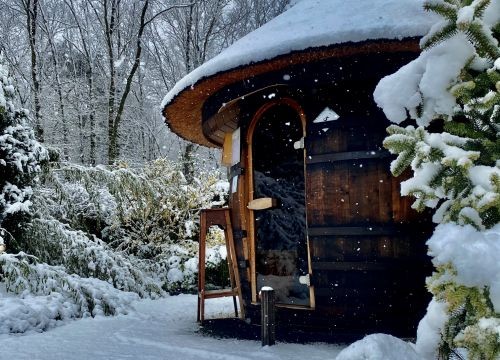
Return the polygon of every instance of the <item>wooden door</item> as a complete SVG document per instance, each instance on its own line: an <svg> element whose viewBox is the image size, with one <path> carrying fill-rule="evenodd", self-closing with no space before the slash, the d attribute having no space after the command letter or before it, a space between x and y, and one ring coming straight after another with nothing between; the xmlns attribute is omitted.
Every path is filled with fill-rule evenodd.
<svg viewBox="0 0 500 360"><path fill-rule="evenodd" d="M310 306L310 290L306 280L310 270L306 223L304 155L303 143L304 127L302 119L297 111L286 104L277 104L268 109L255 119L250 132L251 180L252 186L250 200L265 199L269 200L260 202L264 207L274 204L270 207L252 211L254 230L254 290L258 291L264 286L270 286L275 290L276 302L280 304L303 306Z"/></svg>

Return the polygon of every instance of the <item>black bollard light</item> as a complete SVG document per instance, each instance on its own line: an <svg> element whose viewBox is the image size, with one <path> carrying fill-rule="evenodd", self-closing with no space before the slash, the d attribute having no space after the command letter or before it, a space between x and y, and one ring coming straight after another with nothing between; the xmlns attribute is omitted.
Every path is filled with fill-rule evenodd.
<svg viewBox="0 0 500 360"><path fill-rule="evenodd" d="M262 287L260 292L261 300L261 332L262 346L273 345L275 344L275 301L274 290L270 287Z"/></svg>

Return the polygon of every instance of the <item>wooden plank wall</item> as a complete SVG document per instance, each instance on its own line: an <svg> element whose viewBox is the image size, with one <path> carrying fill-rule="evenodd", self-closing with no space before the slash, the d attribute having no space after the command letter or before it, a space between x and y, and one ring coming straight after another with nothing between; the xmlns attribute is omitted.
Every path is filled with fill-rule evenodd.
<svg viewBox="0 0 500 360"><path fill-rule="evenodd" d="M414 328L428 301L424 283L425 276L430 272L429 261L426 257L425 241L429 234L429 219L410 209L410 199L399 197L399 184L402 179L393 178L388 168L392 158L381 146L385 133L385 127L373 119L365 119L353 117L320 124L309 123L306 144L307 155L306 164L307 179L306 188L308 227L317 310L332 326L345 327L357 321L359 326L369 328Z"/></svg>

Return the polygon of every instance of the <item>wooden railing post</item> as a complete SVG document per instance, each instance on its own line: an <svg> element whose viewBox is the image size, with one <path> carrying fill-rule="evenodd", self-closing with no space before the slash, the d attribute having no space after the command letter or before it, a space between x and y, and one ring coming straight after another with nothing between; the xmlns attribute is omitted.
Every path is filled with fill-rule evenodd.
<svg viewBox="0 0 500 360"><path fill-rule="evenodd" d="M260 292L261 300L261 332L262 346L273 345L275 344L275 301L274 290L270 287L263 287Z"/></svg>

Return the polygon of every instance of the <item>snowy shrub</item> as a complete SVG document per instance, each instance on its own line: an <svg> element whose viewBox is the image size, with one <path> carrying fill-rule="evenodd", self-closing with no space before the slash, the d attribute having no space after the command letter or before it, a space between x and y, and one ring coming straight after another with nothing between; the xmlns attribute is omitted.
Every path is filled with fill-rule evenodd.
<svg viewBox="0 0 500 360"><path fill-rule="evenodd" d="M415 196L414 209L423 210L426 206L435 209L433 220L440 224L427 244L437 270L426 284L435 297L419 327L417 348L422 356L431 360L437 355L444 360L465 353L472 359L494 359L500 356L499 308L500 292L497 282L500 275L500 241L497 230L500 219L500 15L500 0L432 0L425 3L425 8L443 17L420 42L423 51L419 57L379 83L374 94L375 100L392 122L400 125L409 115L419 127L391 125L383 145L398 157L391 165L391 171L397 176L410 167L414 176L401 184L401 194Z"/></svg>
<svg viewBox="0 0 500 360"><path fill-rule="evenodd" d="M129 258L118 252L113 251L109 246L97 238L91 239L82 232L73 230L56 220L34 219L28 228L27 236L30 240L27 245L27 251L43 262L53 265L63 265L69 273L84 277L95 278L106 281L119 290L135 292L142 297L155 297L162 294L160 287L141 271L134 262L134 258Z"/></svg>
<svg viewBox="0 0 500 360"><path fill-rule="evenodd" d="M224 231L224 230L216 226L211 226L213 227L210 227L207 233L206 240L207 246L211 247L225 244Z"/></svg>
<svg viewBox="0 0 500 360"><path fill-rule="evenodd" d="M16 255L8 254L0 254L0 267L2 271L2 281L5 285L7 291L20 295L16 297L3 296L0 311L0 333L24 332L28 330L44 330L54 326L58 323L67 319L103 315L126 314L131 308L130 303L139 298L136 294L117 290L112 285L100 280L80 277L76 275L70 275L66 272L64 267L52 266L38 262L36 258L22 253Z"/></svg>
<svg viewBox="0 0 500 360"><path fill-rule="evenodd" d="M95 277L115 284L117 288L136 292L142 296L157 292L149 281L144 282L141 272L147 277L151 277L164 290L174 293L192 291L196 288L198 247L198 231L199 213L200 209L224 204L227 191L227 183L220 180L217 172L199 173L192 183L188 183L180 170L180 166L164 159L159 159L141 170L130 169L124 165L108 168L102 166L91 168L71 164L57 167L44 176L44 186L36 189L34 199L40 219L33 222L29 229L31 242L29 252L52 264L63 264L78 275ZM224 257L219 256L217 262L208 262L207 273L225 279ZM208 235L209 247L217 246L224 239L219 229L212 228ZM118 274L129 274L118 278ZM105 262L99 265L96 261ZM129 264L123 260L128 258Z"/></svg>
<svg viewBox="0 0 500 360"><path fill-rule="evenodd" d="M186 240L176 244L166 246L164 252L152 261L144 260L143 265L147 271L155 276L156 280L162 284L163 289L172 294L185 293L194 293L197 289L198 257L198 243L191 240ZM228 280L229 276L226 259L227 253L224 245L215 245L206 249L206 283L207 288L217 288L228 286Z"/></svg>
<svg viewBox="0 0 500 360"><path fill-rule="evenodd" d="M144 258L152 258L162 252L164 245L189 239L193 240L198 238L199 210L224 204L227 190L226 182L219 181L220 174L216 172L199 173L192 183L188 183L182 174L181 166L165 159L159 159L149 164L142 170L134 170L126 167L110 168L100 167L90 168L74 165L68 165L54 170L48 184L55 190L51 193L42 194L41 202L57 204L58 200L66 205L63 213L57 213L62 207L51 206L51 215L64 222L68 222L75 228L100 236L115 249ZM102 229L89 229L85 224L90 218L102 225Z"/></svg>

